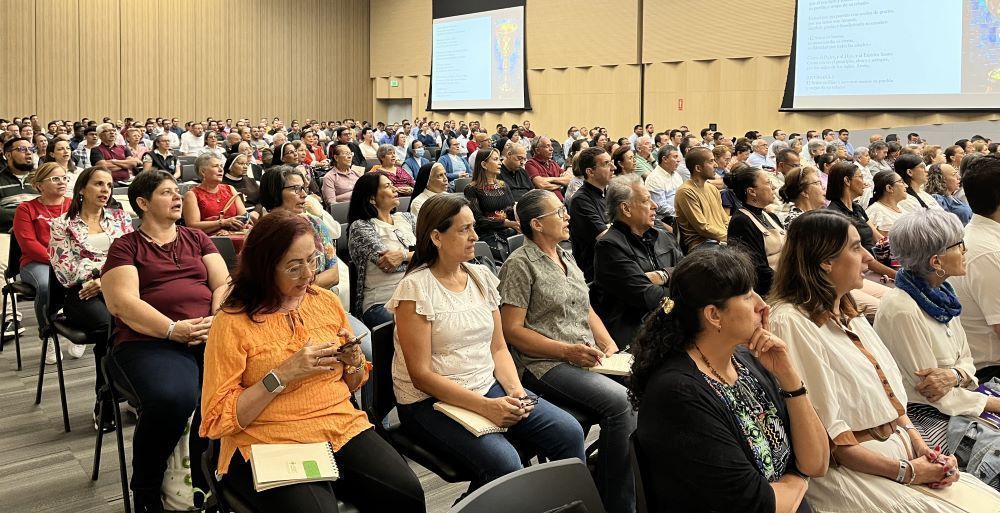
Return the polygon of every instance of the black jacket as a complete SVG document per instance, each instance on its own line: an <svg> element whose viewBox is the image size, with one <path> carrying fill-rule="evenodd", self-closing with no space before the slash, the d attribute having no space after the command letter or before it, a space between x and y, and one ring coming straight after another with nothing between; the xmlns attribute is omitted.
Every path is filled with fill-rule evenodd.
<svg viewBox="0 0 1000 513"><path fill-rule="evenodd" d="M757 278L754 289L761 297L767 297L771 287L774 272L768 262L763 235L758 227L742 212L737 209L730 220L727 235L728 245L741 245L751 257L755 268ZM742 205L745 209L758 216L768 215L779 227L783 225L781 221L777 216L762 209L748 205Z"/></svg>
<svg viewBox="0 0 1000 513"><path fill-rule="evenodd" d="M582 271L587 282L594 281L594 246L598 235L607 228L605 191L585 181L584 183L572 198L569 207L570 219L569 223L570 239L574 258Z"/></svg>
<svg viewBox="0 0 1000 513"><path fill-rule="evenodd" d="M672 235L653 227L640 237L632 233L629 227L616 221L601 239L596 242L594 249L594 262L595 284L592 293L592 303L618 346L625 347L631 343L646 315L654 309L668 292L668 287L655 285L645 276L646 271L663 270L670 273L683 256ZM574 205L578 198L574 197Z"/></svg>
<svg viewBox="0 0 1000 513"><path fill-rule="evenodd" d="M754 464L751 449L733 415L710 386L687 353L676 353L668 358L648 379L638 413L636 437L641 472L649 511L769 513L775 511L775 497L770 485ZM791 441L790 424L787 409L775 379L745 348L739 347L734 355L761 384L784 424L787 437ZM794 453L787 468L794 469Z"/></svg>
<svg viewBox="0 0 1000 513"><path fill-rule="evenodd" d="M0 172L0 233L9 233L12 228L15 211L19 204L39 196L37 190L29 183L25 180L30 174L26 174L19 178L8 167ZM1 257L6 259L6 254Z"/></svg>

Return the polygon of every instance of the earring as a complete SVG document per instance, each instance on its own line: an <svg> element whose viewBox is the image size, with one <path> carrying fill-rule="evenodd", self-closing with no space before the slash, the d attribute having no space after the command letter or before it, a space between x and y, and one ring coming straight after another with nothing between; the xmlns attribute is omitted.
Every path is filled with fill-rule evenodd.
<svg viewBox="0 0 1000 513"><path fill-rule="evenodd" d="M946 273L942 270L944 269L937 268L939 269L935 269L935 275L940 278L944 278Z"/></svg>

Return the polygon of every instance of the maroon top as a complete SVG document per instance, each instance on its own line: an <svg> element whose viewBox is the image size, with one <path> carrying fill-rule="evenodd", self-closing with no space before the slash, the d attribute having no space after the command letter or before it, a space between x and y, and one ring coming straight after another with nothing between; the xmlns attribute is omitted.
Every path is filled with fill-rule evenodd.
<svg viewBox="0 0 1000 513"><path fill-rule="evenodd" d="M212 291L208 282L208 271L202 259L206 255L218 252L211 240L204 232L183 227L177 227L177 236L174 241L162 247L145 239L140 231L126 234L114 240L110 249L102 273L118 267L128 265L135 266L138 272L140 298L158 311L174 321L211 315ZM137 340L149 340L155 338L133 330L120 318L116 318L114 344Z"/></svg>
<svg viewBox="0 0 1000 513"><path fill-rule="evenodd" d="M102 160L124 160L132 156L131 151L124 145L118 145L108 146L102 143L91 150L91 166ZM110 171L114 181L128 181L132 175L131 171L115 168Z"/></svg>
<svg viewBox="0 0 1000 513"><path fill-rule="evenodd" d="M531 178L538 177L558 177L562 175L563 171L554 160L550 159L544 162L534 156L525 163L525 169ZM563 198L562 189L552 191L562 202Z"/></svg>

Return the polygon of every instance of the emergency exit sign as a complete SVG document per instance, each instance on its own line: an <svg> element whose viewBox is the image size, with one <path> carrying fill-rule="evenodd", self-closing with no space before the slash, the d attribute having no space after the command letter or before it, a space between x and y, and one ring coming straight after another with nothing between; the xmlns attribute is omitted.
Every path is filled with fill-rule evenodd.
<svg viewBox="0 0 1000 513"><path fill-rule="evenodd" d="M394 79L392 80L390 80L390 87L394 87L394 88L399 86L399 81Z"/></svg>

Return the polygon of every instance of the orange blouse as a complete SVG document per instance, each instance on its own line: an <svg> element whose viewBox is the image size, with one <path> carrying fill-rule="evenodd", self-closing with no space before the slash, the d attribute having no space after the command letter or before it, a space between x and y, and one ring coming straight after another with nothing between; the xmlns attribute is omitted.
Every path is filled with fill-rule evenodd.
<svg viewBox="0 0 1000 513"><path fill-rule="evenodd" d="M244 313L228 313L221 311L215 316L206 346L202 398L201 436L222 441L217 472L224 475L237 448L245 460L249 461L250 445L256 443L311 443L329 441L336 452L358 433L372 427L365 414L350 404L351 391L343 379L343 364L335 363L334 371L319 374L290 385L273 399L257 418L248 426L240 426L237 417L237 401L244 390L262 380L264 376L302 348L310 338L313 342L340 340L337 334L342 327L351 332L345 312L338 298L330 291L312 287L317 294L306 294L299 308L289 313L257 314L255 323ZM367 365L361 383L368 378Z"/></svg>

